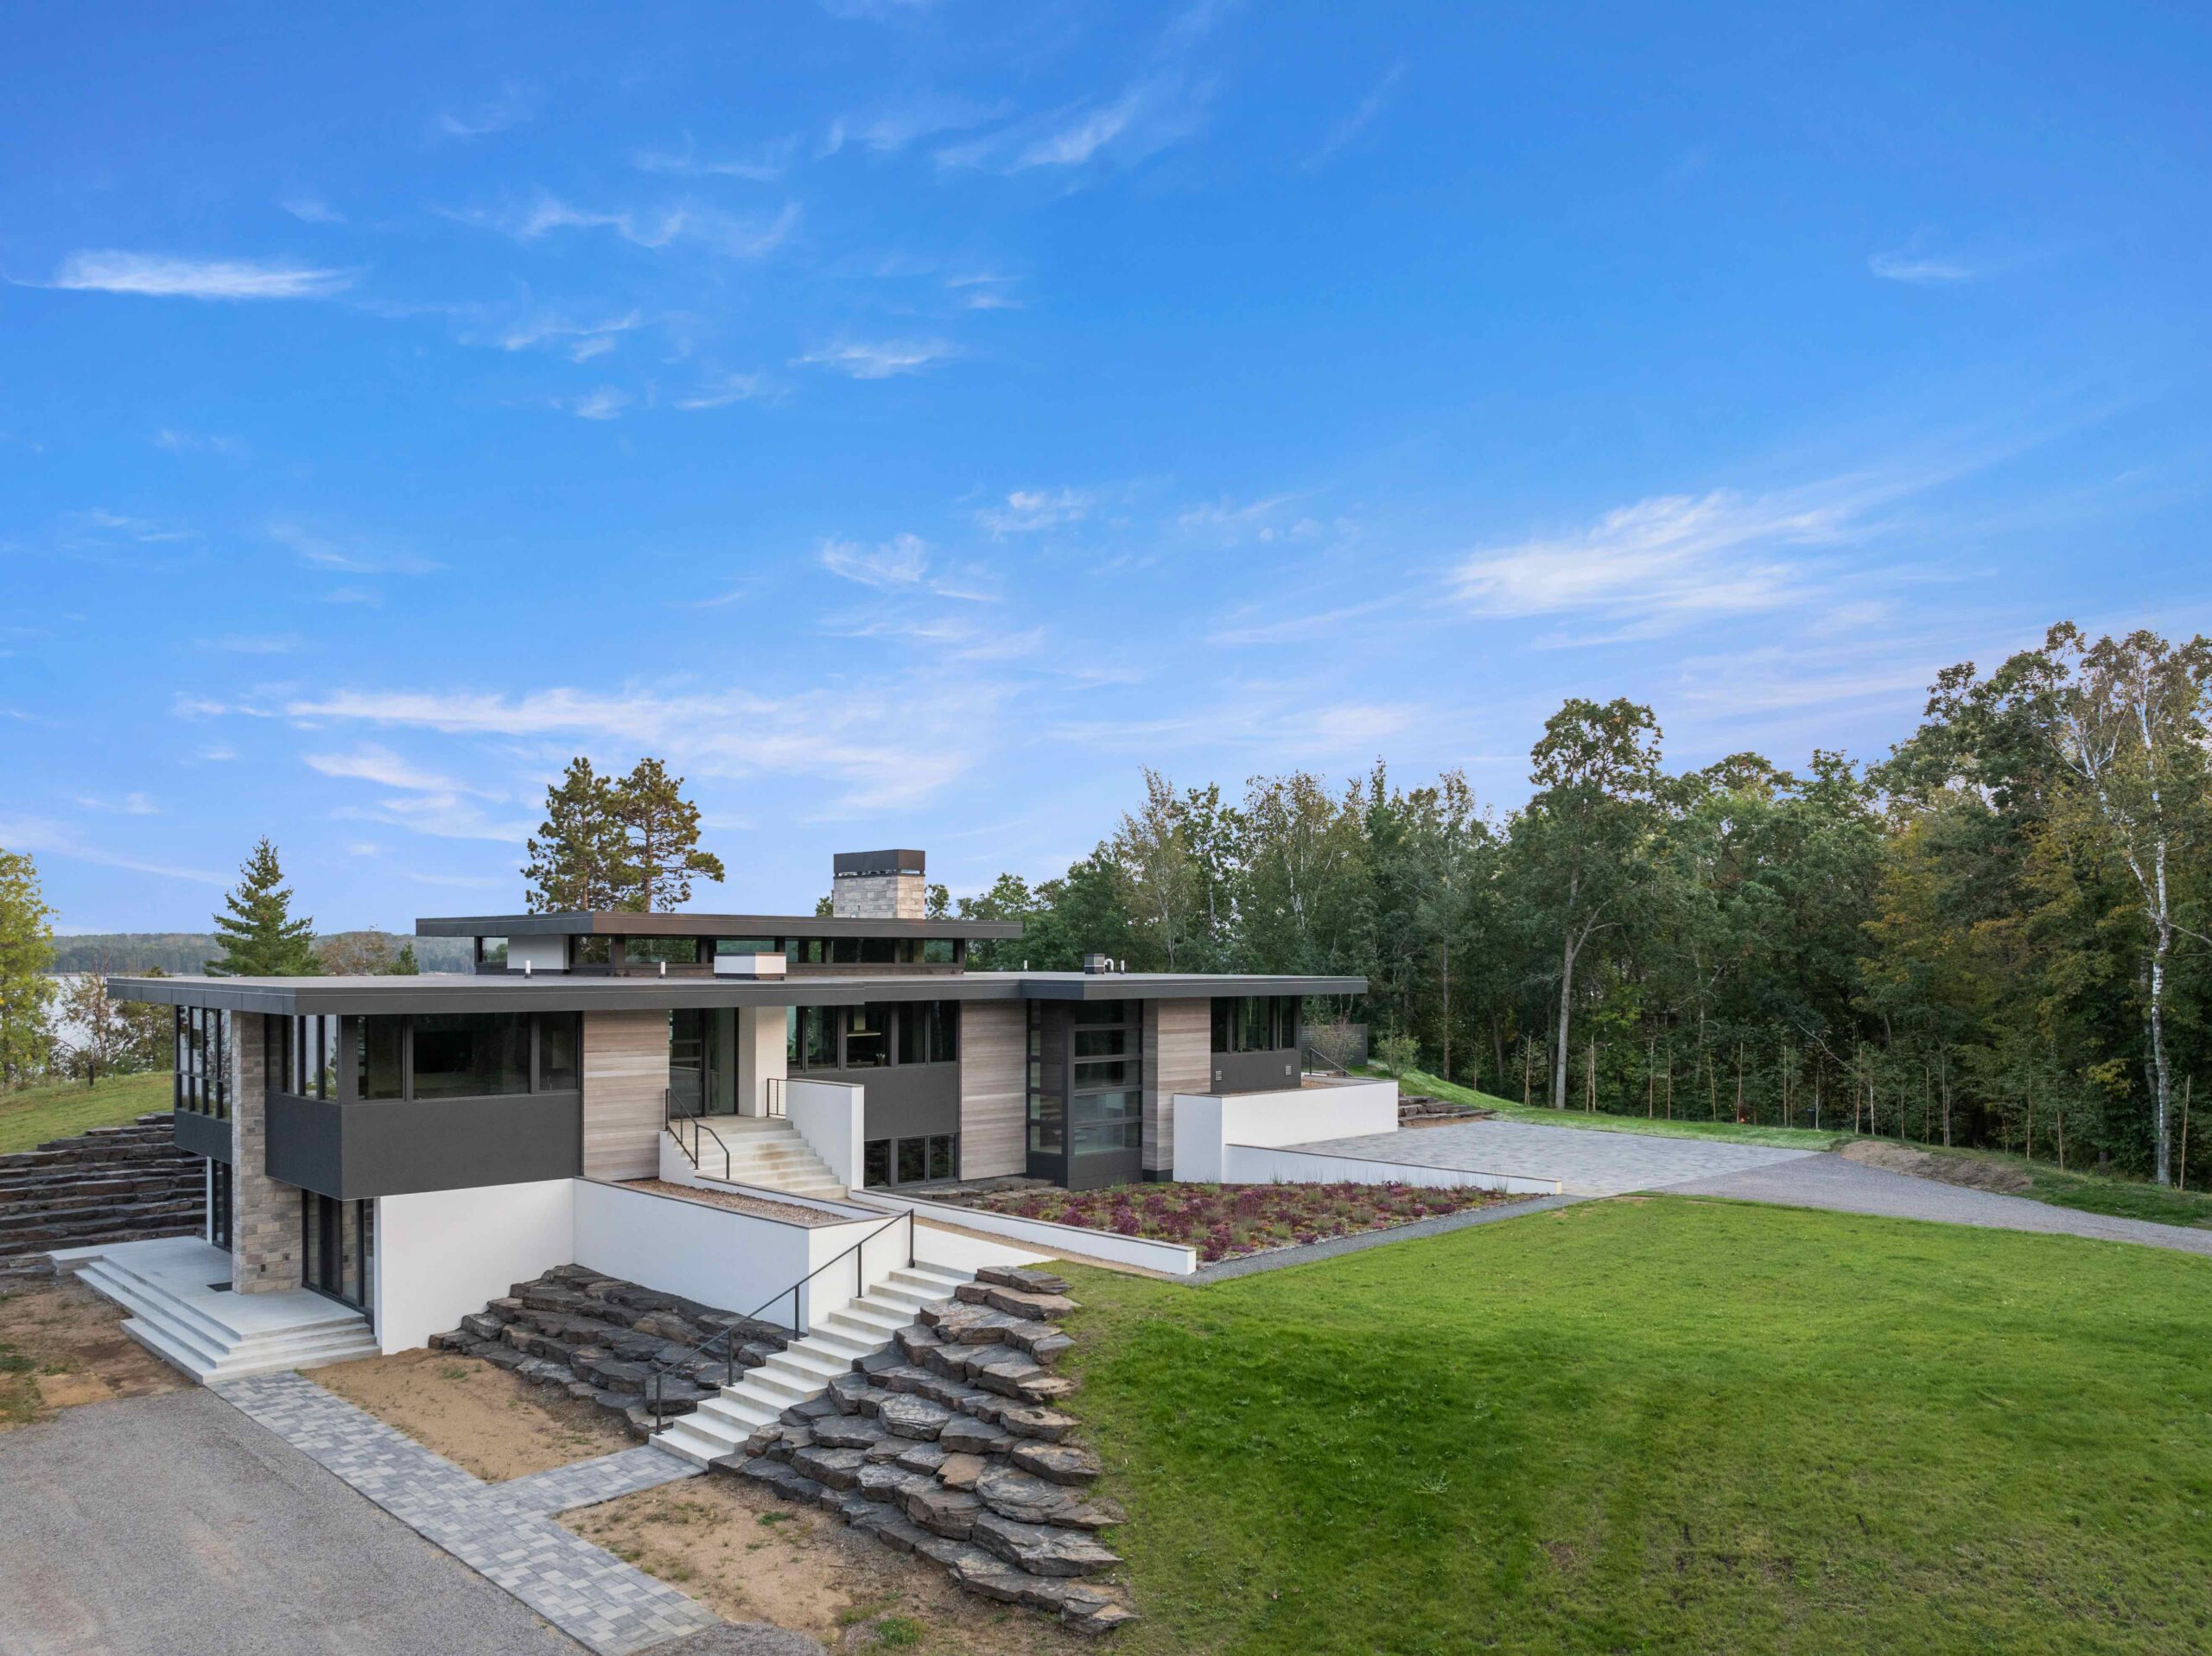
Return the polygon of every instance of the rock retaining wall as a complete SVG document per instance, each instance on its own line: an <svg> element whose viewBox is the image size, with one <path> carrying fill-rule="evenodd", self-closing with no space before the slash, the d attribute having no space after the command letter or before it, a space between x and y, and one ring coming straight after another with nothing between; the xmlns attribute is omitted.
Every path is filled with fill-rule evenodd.
<svg viewBox="0 0 2212 1656"><path fill-rule="evenodd" d="M664 1383L663 1406L668 1417L686 1412L718 1391L728 1371L724 1355L704 1356L693 1348L726 1329L736 1329L735 1361L740 1368L759 1366L791 1341L786 1329L606 1275L582 1266L565 1265L552 1269L462 1319L461 1329L431 1337L430 1347L473 1355L619 1413L639 1437L656 1430L645 1384L656 1361L671 1365Z"/></svg>
<svg viewBox="0 0 2212 1656"><path fill-rule="evenodd" d="M31 1151L0 1155L0 1276L49 1272L51 1250L200 1233L205 1225L206 1173L202 1158L176 1148L168 1113L143 1115L130 1125L94 1129L83 1135L49 1141Z"/></svg>
<svg viewBox="0 0 2212 1656"><path fill-rule="evenodd" d="M1136 1618L1124 1587L1095 1579L1122 1563L1097 1535L1125 1520L1120 1507L1090 1489L1102 1468L1095 1454L1074 1441L1080 1423L1054 1405L1077 1386L1052 1365L1072 1343L1052 1320L1077 1308L1062 1278L1033 1270L988 1267L957 1291L955 1302L926 1311L883 1352L861 1360L820 1397L785 1411L782 1421L756 1432L741 1452L714 1463L784 1497L832 1513L895 1548L935 1561L964 1589L1057 1614L1067 1626L1101 1634Z"/></svg>

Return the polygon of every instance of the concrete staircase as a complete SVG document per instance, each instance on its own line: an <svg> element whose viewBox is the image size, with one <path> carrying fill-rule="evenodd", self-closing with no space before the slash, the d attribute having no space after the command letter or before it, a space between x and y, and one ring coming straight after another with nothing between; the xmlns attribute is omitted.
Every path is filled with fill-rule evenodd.
<svg viewBox="0 0 2212 1656"><path fill-rule="evenodd" d="M717 1115L710 1118L677 1118L668 1124L669 1131L695 1152L699 1175L709 1179L827 1200L844 1200L848 1190L785 1118Z"/></svg>
<svg viewBox="0 0 2212 1656"><path fill-rule="evenodd" d="M172 1239L167 1242L137 1242L56 1260L61 1269L74 1267L78 1279L131 1313L121 1326L130 1336L201 1384L376 1355L378 1344L363 1314L304 1289L246 1296L218 1291L213 1285L228 1268L228 1257L195 1239Z"/></svg>
<svg viewBox="0 0 2212 1656"><path fill-rule="evenodd" d="M657 1446L701 1465L740 1451L754 1430L781 1418L785 1410L821 1394L836 1376L850 1371L860 1360L887 1348L897 1331L915 1323L924 1310L950 1302L958 1285L974 1279L974 1272L923 1262L894 1270L866 1296L820 1319L810 1333L680 1418L651 1440Z"/></svg>

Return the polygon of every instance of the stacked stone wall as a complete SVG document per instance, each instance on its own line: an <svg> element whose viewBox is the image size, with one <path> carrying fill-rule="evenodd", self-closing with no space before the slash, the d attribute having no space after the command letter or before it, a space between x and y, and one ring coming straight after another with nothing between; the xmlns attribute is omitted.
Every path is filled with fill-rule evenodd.
<svg viewBox="0 0 2212 1656"><path fill-rule="evenodd" d="M130 1125L95 1129L82 1135L48 1141L34 1150L0 1156L0 1275L36 1274L51 1270L51 1250L200 1233L205 1224L206 1164L175 1145L169 1114L145 1114Z"/></svg>

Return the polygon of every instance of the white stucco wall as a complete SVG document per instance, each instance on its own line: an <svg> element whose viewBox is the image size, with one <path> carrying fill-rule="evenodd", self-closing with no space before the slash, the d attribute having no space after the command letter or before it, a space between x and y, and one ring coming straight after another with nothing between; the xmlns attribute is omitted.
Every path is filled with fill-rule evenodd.
<svg viewBox="0 0 2212 1656"><path fill-rule="evenodd" d="M861 1158L865 1115L865 1088L859 1085L790 1078L784 1086L786 1115L791 1124L848 1190L862 1184Z"/></svg>
<svg viewBox="0 0 2212 1656"><path fill-rule="evenodd" d="M1178 1094L1173 1100L1174 1171L1179 1180L1202 1183L1230 1182L1237 1177L1227 1170L1224 1153L1229 1145L1273 1147L1397 1131L1398 1093L1395 1081L1367 1081L1230 1095Z"/></svg>
<svg viewBox="0 0 2212 1656"><path fill-rule="evenodd" d="M385 1354L422 1347L434 1333L453 1329L464 1314L482 1310L488 1300L506 1294L510 1286L574 1259L570 1188L577 1182L561 1179L529 1183L379 1197L375 1212L375 1323L379 1348Z"/></svg>

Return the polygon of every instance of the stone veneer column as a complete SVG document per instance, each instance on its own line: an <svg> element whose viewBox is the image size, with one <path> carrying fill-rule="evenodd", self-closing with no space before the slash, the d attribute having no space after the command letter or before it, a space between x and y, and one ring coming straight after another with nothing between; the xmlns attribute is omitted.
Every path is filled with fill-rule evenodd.
<svg viewBox="0 0 2212 1656"><path fill-rule="evenodd" d="M1210 998L1146 1000L1143 1018L1142 1171L1148 1178L1168 1179L1173 1175L1173 1096L1178 1093L1198 1094L1211 1092L1211 1003Z"/></svg>
<svg viewBox="0 0 2212 1656"><path fill-rule="evenodd" d="M235 1209L232 1254L233 1291L244 1293L283 1291L301 1286L302 1192L297 1188L272 1179L265 1174L267 1078L264 1016L234 1012L231 1020L232 1174Z"/></svg>

